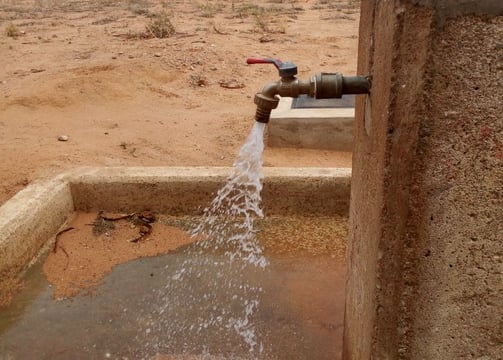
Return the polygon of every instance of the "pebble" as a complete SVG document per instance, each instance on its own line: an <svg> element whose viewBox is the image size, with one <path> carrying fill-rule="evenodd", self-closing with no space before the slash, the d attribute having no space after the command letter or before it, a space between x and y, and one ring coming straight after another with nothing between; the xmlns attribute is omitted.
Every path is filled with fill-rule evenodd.
<svg viewBox="0 0 503 360"><path fill-rule="evenodd" d="M61 141L65 142L69 140L69 136L67 135L59 135L57 139L59 140L57 141Z"/></svg>
<svg viewBox="0 0 503 360"><path fill-rule="evenodd" d="M163 55L160 53L155 53L154 56L156 57L160 57Z"/></svg>

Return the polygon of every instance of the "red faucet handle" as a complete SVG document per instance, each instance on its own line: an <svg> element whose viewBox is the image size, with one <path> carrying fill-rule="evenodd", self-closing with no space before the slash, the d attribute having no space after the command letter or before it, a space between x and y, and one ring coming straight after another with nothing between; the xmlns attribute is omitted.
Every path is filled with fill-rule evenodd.
<svg viewBox="0 0 503 360"><path fill-rule="evenodd" d="M247 64L273 64L278 69L280 77L292 77L297 75L297 67L294 63L288 62L283 63L280 59L266 58L261 59L257 58L249 58L246 60Z"/></svg>
<svg viewBox="0 0 503 360"><path fill-rule="evenodd" d="M266 64L271 63L269 64L274 64L279 71L281 64L282 66L282 62L280 59L266 58L261 58L263 59L257 58L249 58L246 60L247 64Z"/></svg>

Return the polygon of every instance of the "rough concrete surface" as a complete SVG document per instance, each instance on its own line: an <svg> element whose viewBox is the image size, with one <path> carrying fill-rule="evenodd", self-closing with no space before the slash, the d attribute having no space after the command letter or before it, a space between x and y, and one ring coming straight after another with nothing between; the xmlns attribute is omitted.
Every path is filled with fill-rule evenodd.
<svg viewBox="0 0 503 360"><path fill-rule="evenodd" d="M73 212L73 204L68 183L64 176L59 176L50 181L34 183L18 193L0 208L0 278L5 279L4 276L20 271L38 254L48 239L54 236L63 223L70 218Z"/></svg>
<svg viewBox="0 0 503 360"><path fill-rule="evenodd" d="M287 147L321 149L337 150L342 151L352 151L353 143L354 108L292 108L292 98L281 98L277 109L272 111L270 121L267 128L266 138L268 146L277 147Z"/></svg>
<svg viewBox="0 0 503 360"><path fill-rule="evenodd" d="M100 210L127 212L139 208L175 214L201 213L214 197L231 172L233 168L218 167L182 168L150 168L96 168L78 175L70 180L72 194L76 209L83 211ZM277 214L348 214L351 168L265 168L262 194L264 213L268 215Z"/></svg>
<svg viewBox="0 0 503 360"><path fill-rule="evenodd" d="M456 16L445 17L439 27L437 8L410 1L362 2L359 73L373 75L372 93L367 102L357 100L351 203L344 354L346 359L499 359L503 353L503 250L503 122L502 118L503 76L503 20L501 16L477 16L460 9L451 9ZM443 6L464 6L464 2L456 3L444 1Z"/></svg>
<svg viewBox="0 0 503 360"><path fill-rule="evenodd" d="M435 9L435 19L443 25L445 20L457 17L461 15L489 15L493 16L498 15L503 15L503 5L501 0L401 0L404 2L408 1L414 4L430 7Z"/></svg>
<svg viewBox="0 0 503 360"><path fill-rule="evenodd" d="M432 63L426 74L429 80L426 87L425 106L419 115L424 119L421 125L416 153L418 158L413 170L417 176L411 179L412 194L410 224L415 225L417 233L409 235L416 263L409 270L411 279L416 279L418 285L409 295L413 320L407 329L409 352L420 358L436 358L499 359L503 353L503 134L502 100L503 96L503 16L486 19L468 15L447 21L443 31L436 38L432 48Z"/></svg>

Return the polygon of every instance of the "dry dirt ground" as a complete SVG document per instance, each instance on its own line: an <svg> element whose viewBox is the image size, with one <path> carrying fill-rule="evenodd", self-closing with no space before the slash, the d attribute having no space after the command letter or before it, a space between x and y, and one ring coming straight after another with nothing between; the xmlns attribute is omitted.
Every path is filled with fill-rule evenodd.
<svg viewBox="0 0 503 360"><path fill-rule="evenodd" d="M319 71L336 71L351 75L356 69L359 3L351 0L240 0L230 1L190 0L167 1L153 0L2 0L0 6L0 205L33 180L50 177L66 169L86 165L113 166L230 166L253 123L253 95L264 84L277 78L277 71L270 65L245 65L246 57L275 57L295 62L299 68L299 78L305 78ZM317 150L268 148L264 156L265 166L351 166L351 154ZM162 28L175 32L166 38L153 36ZM68 142L58 141L58 135L68 135Z"/></svg>

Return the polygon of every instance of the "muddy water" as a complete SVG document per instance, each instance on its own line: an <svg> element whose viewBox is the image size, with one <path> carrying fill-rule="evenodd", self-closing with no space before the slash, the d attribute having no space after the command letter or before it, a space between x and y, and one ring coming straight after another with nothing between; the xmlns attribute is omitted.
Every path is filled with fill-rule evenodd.
<svg viewBox="0 0 503 360"><path fill-rule="evenodd" d="M259 221L257 237L269 262L268 271L255 271L251 268L242 274L244 283L259 283L262 288L259 307L254 315L254 325L264 352L251 354L239 337L226 336L227 332L211 331L200 337L190 338L159 326L155 328L146 327L148 314L159 307L158 289L166 287L166 279L172 278L181 264L190 260L191 252L184 248L167 255L136 260L115 267L100 286L73 298L55 301L52 296L52 290L43 276L39 265L27 275L26 290L19 294L10 308L0 313L0 359L128 359L151 358L158 354L166 355L187 353L213 355L231 359L241 358L280 359L337 359L341 355L344 295L344 266L342 258L347 219L329 218L266 218ZM184 292L205 296L210 278L217 275L207 271L202 278L188 280L187 288L177 286L173 298L184 299ZM166 319L183 319L187 323L199 323L201 315L187 302L162 315ZM223 261L224 255L214 252L207 255L216 263ZM170 337L169 341L161 341L157 347L152 347L152 339ZM214 305L225 307L225 298L222 303ZM159 322L169 327L169 321Z"/></svg>

